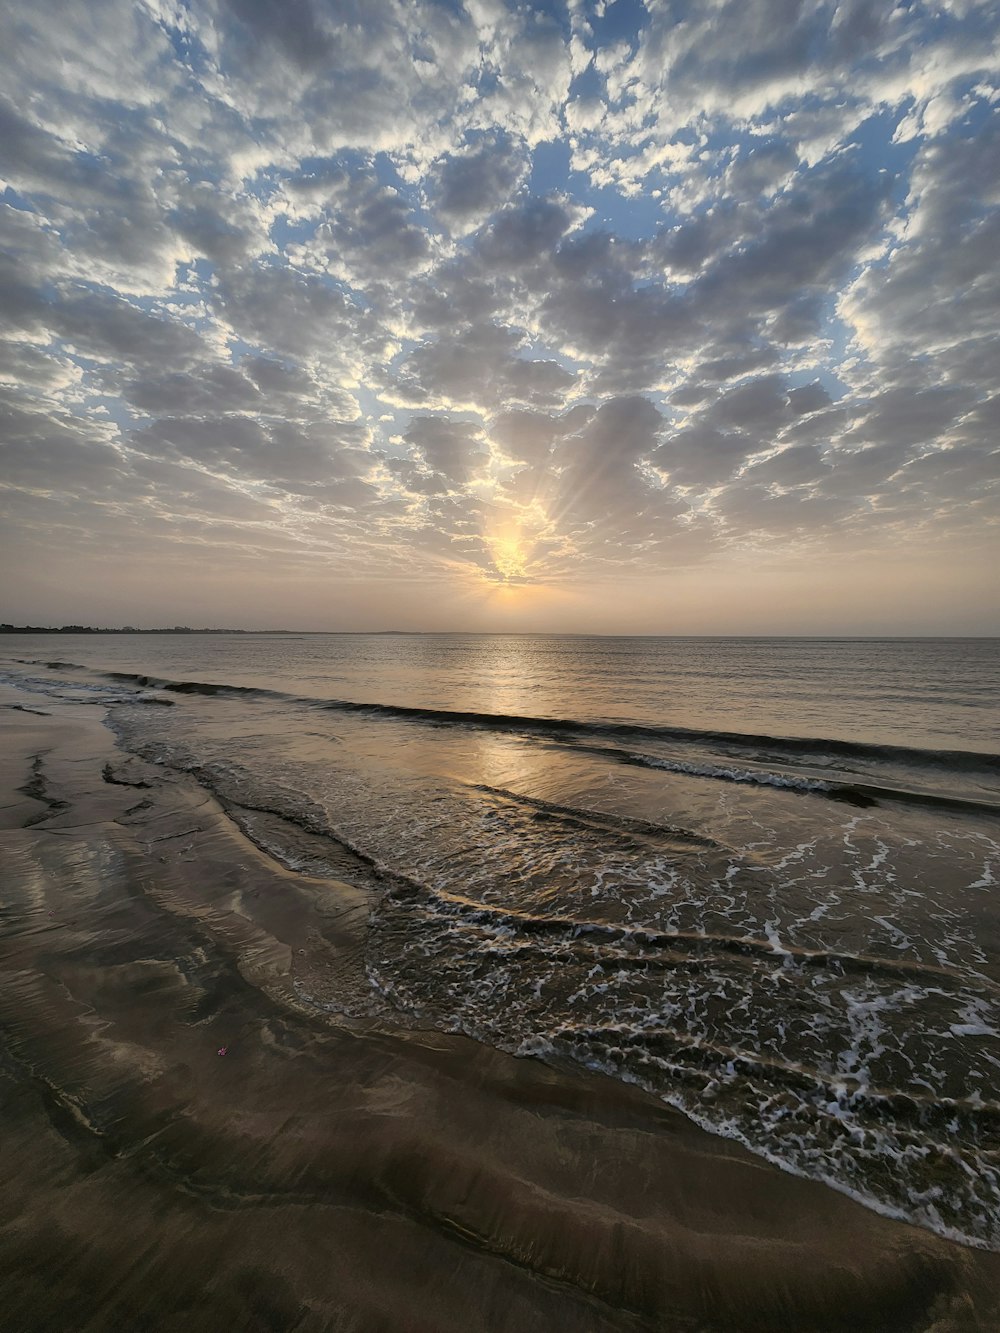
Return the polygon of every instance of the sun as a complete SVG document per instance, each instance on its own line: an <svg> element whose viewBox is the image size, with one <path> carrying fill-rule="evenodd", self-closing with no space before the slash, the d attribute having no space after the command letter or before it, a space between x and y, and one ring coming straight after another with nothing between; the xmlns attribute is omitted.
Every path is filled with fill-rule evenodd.
<svg viewBox="0 0 1000 1333"><path fill-rule="evenodd" d="M489 583L513 589L544 581L549 522L540 503L514 507L493 505L481 532L488 564L479 571Z"/></svg>
<svg viewBox="0 0 1000 1333"><path fill-rule="evenodd" d="M490 552L495 570L502 581L506 582L519 581L528 578L527 561L527 554L518 538L512 536L495 538L490 543Z"/></svg>

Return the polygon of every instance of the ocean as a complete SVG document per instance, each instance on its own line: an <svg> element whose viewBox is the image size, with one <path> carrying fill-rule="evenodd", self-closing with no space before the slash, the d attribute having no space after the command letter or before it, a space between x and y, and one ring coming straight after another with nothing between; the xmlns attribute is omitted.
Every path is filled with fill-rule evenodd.
<svg viewBox="0 0 1000 1333"><path fill-rule="evenodd" d="M708 639L386 634L382 635L5 636L0 642L0 677L36 699L76 699L103 707L122 748L204 784L256 844L290 868L368 887L373 908L361 957L330 962L299 998L322 1010L456 1032L525 1057L580 1065L643 1087L712 1132L734 1139L787 1170L824 1181L879 1210L973 1245L1000 1250L1000 643L996 640Z"/></svg>

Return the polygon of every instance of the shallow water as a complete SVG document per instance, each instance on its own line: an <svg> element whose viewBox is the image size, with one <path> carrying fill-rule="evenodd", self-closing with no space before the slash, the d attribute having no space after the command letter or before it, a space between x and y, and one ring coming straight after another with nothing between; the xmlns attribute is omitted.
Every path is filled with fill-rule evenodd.
<svg viewBox="0 0 1000 1333"><path fill-rule="evenodd" d="M370 926L365 964L373 1003L386 1000L411 1020L468 1034L507 1050L582 1063L646 1087L712 1130L737 1139L788 1169L822 1179L880 1209L976 1244L1000 1249L1000 910L1000 744L997 739L1000 666L997 641L661 640L408 635L384 636L5 638L2 667L29 692L109 702L121 743L152 760L196 773L261 845L292 867L365 878L382 889Z"/></svg>

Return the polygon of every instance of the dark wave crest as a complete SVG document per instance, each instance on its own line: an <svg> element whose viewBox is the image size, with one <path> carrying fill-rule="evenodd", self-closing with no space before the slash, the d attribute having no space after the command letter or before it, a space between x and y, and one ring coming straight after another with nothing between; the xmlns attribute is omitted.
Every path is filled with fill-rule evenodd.
<svg viewBox="0 0 1000 1333"><path fill-rule="evenodd" d="M943 808L997 811L998 804L866 783L831 781L817 777L768 771L760 764L804 763L843 759L858 764L901 764L911 769L938 770L983 777L1000 777L1000 754L982 751L942 750L852 741L828 737L783 736L661 725L433 708L410 705L305 697L280 691L231 683L168 679L133 672L103 672L105 678L177 694L278 701L337 712L390 718L440 727L468 728L551 737L582 745L615 760L683 774L819 794L860 806L875 804L880 798ZM641 740L707 746L755 767L745 768L664 758L613 748L597 749L601 741ZM78 663L45 663L51 669L76 669Z"/></svg>
<svg viewBox="0 0 1000 1333"><path fill-rule="evenodd" d="M403 705L391 705L340 700L304 700L331 710L377 714L433 724L560 735L589 735L626 738L645 737L658 740L728 746L738 749L779 752L783 757L815 757L819 755L873 761L896 761L915 766L1000 775L1000 755L988 752L919 749L914 747L871 744L829 738L783 737L766 734L738 733L670 726L538 717L529 715L499 714L471 711L442 710Z"/></svg>

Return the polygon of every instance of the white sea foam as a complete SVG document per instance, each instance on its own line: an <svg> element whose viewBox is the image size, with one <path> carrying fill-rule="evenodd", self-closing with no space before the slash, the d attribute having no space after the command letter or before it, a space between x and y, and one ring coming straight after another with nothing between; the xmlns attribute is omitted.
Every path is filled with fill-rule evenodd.
<svg viewBox="0 0 1000 1333"><path fill-rule="evenodd" d="M834 784L824 780L754 768L726 766L716 764L658 758L645 755L631 754L630 758L635 762L651 768L689 776L719 779L736 783L754 784L804 792L828 793L834 789Z"/></svg>

